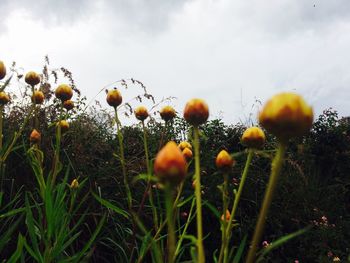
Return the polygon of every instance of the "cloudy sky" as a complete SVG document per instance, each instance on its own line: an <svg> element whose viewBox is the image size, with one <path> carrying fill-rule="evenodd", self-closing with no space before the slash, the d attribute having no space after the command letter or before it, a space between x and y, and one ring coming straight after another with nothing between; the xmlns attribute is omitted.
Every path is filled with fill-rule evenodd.
<svg viewBox="0 0 350 263"><path fill-rule="evenodd" d="M223 117L226 122L246 121L250 113L256 116L258 101L266 101L271 95L283 91L292 91L302 94L315 110L316 114L329 107L335 108L341 116L350 115L350 0L344 0L118 0L38 0L34 2L25 0L0 0L0 59L9 64L14 61L26 71L30 70L41 71L44 56L48 53L53 67L63 66L71 70L78 86L88 98L92 98L105 86L120 79L133 77L143 82L158 100L172 95L178 98L171 103L181 114L186 101L193 97L200 97L208 102L212 117ZM122 93L126 100L133 95L132 90ZM102 93L96 98L104 102L106 94Z"/></svg>

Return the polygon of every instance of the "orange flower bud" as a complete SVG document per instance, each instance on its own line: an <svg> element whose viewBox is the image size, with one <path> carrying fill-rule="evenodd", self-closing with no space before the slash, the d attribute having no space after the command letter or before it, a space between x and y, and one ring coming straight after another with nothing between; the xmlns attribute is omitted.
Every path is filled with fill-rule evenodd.
<svg viewBox="0 0 350 263"><path fill-rule="evenodd" d="M2 80L6 75L6 68L3 62L4 61L0 61L0 80Z"/></svg>
<svg viewBox="0 0 350 263"><path fill-rule="evenodd" d="M106 100L109 105L115 108L119 106L122 102L122 97L120 91L116 89L113 89L108 91Z"/></svg>
<svg viewBox="0 0 350 263"><path fill-rule="evenodd" d="M286 140L292 137L302 136L310 130L312 126L313 120L313 111L311 107L306 103L302 97L296 94L292 93L281 93L272 97L265 105L262 110L259 114L259 121L262 127L273 134L278 138L282 140Z"/></svg>
<svg viewBox="0 0 350 263"><path fill-rule="evenodd" d="M44 95L42 91L36 90L35 90L32 96L32 102L36 104L42 104L44 100Z"/></svg>
<svg viewBox="0 0 350 263"><path fill-rule="evenodd" d="M78 189L79 187L79 183L77 179L75 179L71 182L70 187L72 189Z"/></svg>
<svg viewBox="0 0 350 263"><path fill-rule="evenodd" d="M1 91L0 94L0 105L4 105L8 103L10 100L9 96L3 91Z"/></svg>
<svg viewBox="0 0 350 263"><path fill-rule="evenodd" d="M37 73L33 71L29 71L25 76L25 82L28 84L32 86L34 86L40 83L40 77Z"/></svg>
<svg viewBox="0 0 350 263"><path fill-rule="evenodd" d="M147 109L143 106L140 106L136 108L134 112L135 114L135 116L138 120L143 121L149 116Z"/></svg>
<svg viewBox="0 0 350 263"><path fill-rule="evenodd" d="M160 115L163 120L167 122L168 121L172 120L176 115L175 109L172 107L170 106L166 106L162 108L160 112Z"/></svg>
<svg viewBox="0 0 350 263"><path fill-rule="evenodd" d="M65 133L69 128L69 123L65 120L61 120L59 123L59 124L61 128L61 133Z"/></svg>
<svg viewBox="0 0 350 263"><path fill-rule="evenodd" d="M74 108L74 102L71 100L66 100L65 102L64 100L63 107L68 111Z"/></svg>
<svg viewBox="0 0 350 263"><path fill-rule="evenodd" d="M190 161L192 159L193 155L192 151L188 148L184 148L186 149L183 149L182 153L187 161Z"/></svg>
<svg viewBox="0 0 350 263"><path fill-rule="evenodd" d="M73 90L72 89L69 85L63 84L62 84L58 86L55 91L55 96L63 102L72 98L73 94Z"/></svg>
<svg viewBox="0 0 350 263"><path fill-rule="evenodd" d="M190 148L188 149L192 150L192 146L189 142L185 141L182 141L178 146L182 152L185 148Z"/></svg>
<svg viewBox="0 0 350 263"><path fill-rule="evenodd" d="M39 132L35 129L34 128L30 135L30 142L34 144L36 144L40 143L41 140L41 136L40 132Z"/></svg>
<svg viewBox="0 0 350 263"><path fill-rule="evenodd" d="M243 144L250 148L258 149L262 147L265 142L266 138L264 132L258 127L251 127L247 129L246 129L243 134L241 140Z"/></svg>
<svg viewBox="0 0 350 263"><path fill-rule="evenodd" d="M216 160L216 165L218 169L225 171L227 171L231 169L234 163L234 161L231 156L226 150L223 150L217 155Z"/></svg>
<svg viewBox="0 0 350 263"><path fill-rule="evenodd" d="M197 126L198 126L206 122L209 116L209 111L208 106L204 100L198 99L193 99L186 103L184 113L184 117L186 121L192 125Z"/></svg>
<svg viewBox="0 0 350 263"><path fill-rule="evenodd" d="M224 221L229 222L231 215L229 210L227 209L224 216L224 214L222 214L221 219L222 221L226 220Z"/></svg>
<svg viewBox="0 0 350 263"><path fill-rule="evenodd" d="M168 182L171 184L177 184L181 182L185 178L187 171L187 164L185 158L178 147L177 147L176 143L171 141L166 144L158 153L155 160L154 167L154 172L161 182Z"/></svg>

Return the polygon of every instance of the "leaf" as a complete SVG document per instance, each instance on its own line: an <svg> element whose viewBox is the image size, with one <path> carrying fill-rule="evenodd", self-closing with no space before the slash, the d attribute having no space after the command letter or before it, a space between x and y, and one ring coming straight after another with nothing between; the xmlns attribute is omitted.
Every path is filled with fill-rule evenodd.
<svg viewBox="0 0 350 263"><path fill-rule="evenodd" d="M129 214L124 210L114 205L108 201L100 197L94 193L92 193L96 200L99 202L104 206L110 209L118 214L119 214L128 219L129 218Z"/></svg>
<svg viewBox="0 0 350 263"><path fill-rule="evenodd" d="M247 235L245 235L239 246L237 251L233 260L233 263L239 263L243 253L245 245L246 245L247 237Z"/></svg>

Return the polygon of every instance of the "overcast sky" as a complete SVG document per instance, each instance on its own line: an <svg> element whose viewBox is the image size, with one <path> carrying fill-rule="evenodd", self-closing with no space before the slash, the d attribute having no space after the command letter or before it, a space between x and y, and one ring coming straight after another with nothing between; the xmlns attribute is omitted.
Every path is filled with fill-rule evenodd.
<svg viewBox="0 0 350 263"><path fill-rule="evenodd" d="M48 53L53 67L63 66L72 71L76 84L88 98L93 98L104 86L119 79L132 77L143 82L157 99L170 96L179 98L171 103L181 114L187 100L194 97L204 98L209 105L212 118L223 117L226 122L245 121L251 111L255 118L257 110L255 100L264 102L273 94L284 91L292 91L302 94L318 114L328 107L334 107L342 117L350 114L350 0L344 0L123 0L51 0L0 0L0 59L9 65L13 60L26 71L32 70L41 71L44 56ZM133 95L131 91L122 91L126 100ZM102 92L97 98L103 102L106 96Z"/></svg>

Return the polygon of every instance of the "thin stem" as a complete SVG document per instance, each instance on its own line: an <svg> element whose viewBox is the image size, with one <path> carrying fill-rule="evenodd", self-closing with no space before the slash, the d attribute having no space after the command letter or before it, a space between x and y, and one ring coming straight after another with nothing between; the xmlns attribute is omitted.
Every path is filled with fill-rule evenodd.
<svg viewBox="0 0 350 263"><path fill-rule="evenodd" d="M270 178L268 184L265 194L263 202L256 225L255 230L253 237L251 246L249 250L246 262L249 263L253 263L255 259L257 249L263 233L269 208L271 204L274 192L275 192L276 186L283 162L286 149L286 143L280 141L279 143L276 155L272 163Z"/></svg>
<svg viewBox="0 0 350 263"><path fill-rule="evenodd" d="M61 127L60 122L61 124L63 113L63 102L61 102L60 109L59 121L58 122L56 132L56 143L54 161L53 165L52 178L52 185L54 185L57 176L59 163L60 161L60 156L61 136L62 136ZM34 106L35 108L35 104L33 104Z"/></svg>
<svg viewBox="0 0 350 263"><path fill-rule="evenodd" d="M172 263L174 262L175 258L175 246L176 242L175 231L174 217L173 212L173 193L171 185L167 184L166 187L165 191L166 205L166 210L168 230L168 247L167 262Z"/></svg>
<svg viewBox="0 0 350 263"><path fill-rule="evenodd" d="M196 205L197 215L197 240L198 258L198 262L200 263L204 263L205 261L205 257L203 243L202 211L201 202L201 191L200 170L200 165L199 146L200 148L199 141L199 130L197 126L193 126L194 131L194 135L195 165L195 178L196 182L195 187Z"/></svg>
<svg viewBox="0 0 350 263"><path fill-rule="evenodd" d="M228 195L227 190L228 180L228 176L225 172L224 177L224 181L222 189L223 208L222 215L223 215L222 226L221 231L222 229L222 246L221 246L219 258L218 263L221 263L223 259L224 255L224 250L225 246L227 243L227 235L226 231L228 224L227 220L226 219L226 211L228 208Z"/></svg>
<svg viewBox="0 0 350 263"><path fill-rule="evenodd" d="M1 105L0 108L0 151L2 150L3 140L3 119L4 105Z"/></svg>

